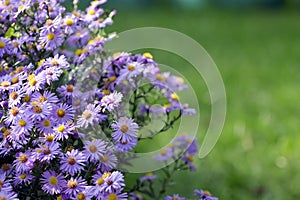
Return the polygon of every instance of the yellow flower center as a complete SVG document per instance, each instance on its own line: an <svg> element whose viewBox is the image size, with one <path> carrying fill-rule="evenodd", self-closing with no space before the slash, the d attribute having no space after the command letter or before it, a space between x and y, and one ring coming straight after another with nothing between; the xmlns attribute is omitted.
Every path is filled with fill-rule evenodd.
<svg viewBox="0 0 300 200"><path fill-rule="evenodd" d="M108 199L109 200L117 200L117 195L115 194L109 194Z"/></svg>
<svg viewBox="0 0 300 200"><path fill-rule="evenodd" d="M101 160L102 162L106 163L109 159L107 155L104 155Z"/></svg>
<svg viewBox="0 0 300 200"><path fill-rule="evenodd" d="M128 132L129 128L126 124L124 124L120 126L120 131L124 133Z"/></svg>
<svg viewBox="0 0 300 200"><path fill-rule="evenodd" d="M35 78L33 78L29 80L29 84L32 86L35 86L37 82Z"/></svg>
<svg viewBox="0 0 300 200"><path fill-rule="evenodd" d="M55 176L51 176L49 179L49 183L52 185L57 185L58 181L58 180Z"/></svg>
<svg viewBox="0 0 300 200"><path fill-rule="evenodd" d="M57 116L61 118L63 118L64 117L66 113L65 110L61 109L58 109L57 112Z"/></svg>
<svg viewBox="0 0 300 200"><path fill-rule="evenodd" d="M26 154L21 154L19 158L19 161L23 163L27 162L28 159Z"/></svg>
<svg viewBox="0 0 300 200"><path fill-rule="evenodd" d="M43 122L43 126L47 127L51 126L51 122L48 120L44 120Z"/></svg>
<svg viewBox="0 0 300 200"><path fill-rule="evenodd" d="M89 11L88 14L90 15L94 15L95 14L95 10L93 9Z"/></svg>
<svg viewBox="0 0 300 200"><path fill-rule="evenodd" d="M1 41L0 42L0 47L1 49L5 47L5 43Z"/></svg>
<svg viewBox="0 0 300 200"><path fill-rule="evenodd" d="M21 119L19 122L19 126L23 127L26 126L27 123L26 122L24 119Z"/></svg>
<svg viewBox="0 0 300 200"><path fill-rule="evenodd" d="M48 135L47 137L46 135L46 139L48 142L52 142L54 140L54 136L52 135Z"/></svg>
<svg viewBox="0 0 300 200"><path fill-rule="evenodd" d="M165 155L167 154L166 150L163 150L159 153L164 156Z"/></svg>
<svg viewBox="0 0 300 200"><path fill-rule="evenodd" d="M47 35L47 39L51 41L54 40L55 36L54 33L50 33Z"/></svg>
<svg viewBox="0 0 300 200"><path fill-rule="evenodd" d="M77 199L80 200L84 200L85 199L85 195L83 193L79 193L77 196Z"/></svg>
<svg viewBox="0 0 300 200"><path fill-rule="evenodd" d="M90 147L89 145L89 151L92 153L94 153L98 150L96 146L95 145L91 145Z"/></svg>
<svg viewBox="0 0 300 200"><path fill-rule="evenodd" d="M65 21L66 25L68 26L72 26L73 24L73 20L69 18L68 17Z"/></svg>
<svg viewBox="0 0 300 200"><path fill-rule="evenodd" d="M28 95L27 95L23 97L23 101L25 102L29 102L31 99L32 98Z"/></svg>
<svg viewBox="0 0 300 200"><path fill-rule="evenodd" d="M27 177L26 174L21 174L19 178L22 180L23 180Z"/></svg>
<svg viewBox="0 0 300 200"><path fill-rule="evenodd" d="M176 93L172 93L171 96L172 100L179 101L179 97Z"/></svg>
<svg viewBox="0 0 300 200"><path fill-rule="evenodd" d="M78 49L75 51L75 55L80 56L82 54L82 50L81 49Z"/></svg>
<svg viewBox="0 0 300 200"><path fill-rule="evenodd" d="M97 182L98 185L102 185L104 183L104 179L103 178L99 178L97 181Z"/></svg>
<svg viewBox="0 0 300 200"><path fill-rule="evenodd" d="M62 196L60 195L59 195L56 200L62 200Z"/></svg>
<svg viewBox="0 0 300 200"><path fill-rule="evenodd" d="M110 93L110 91L108 90L104 90L103 89L102 94L107 95L111 94Z"/></svg>
<svg viewBox="0 0 300 200"><path fill-rule="evenodd" d="M134 65L130 65L127 67L129 71L133 71L135 68L135 66Z"/></svg>
<svg viewBox="0 0 300 200"><path fill-rule="evenodd" d="M109 77L109 81L112 82L114 82L116 80L116 76L111 76L113 77Z"/></svg>
<svg viewBox="0 0 300 200"><path fill-rule="evenodd" d="M146 176L149 177L153 176L153 173L149 172L151 173L147 173Z"/></svg>
<svg viewBox="0 0 300 200"><path fill-rule="evenodd" d="M11 82L13 83L11 84L15 84L19 82L19 78L18 77L14 77Z"/></svg>
<svg viewBox="0 0 300 200"><path fill-rule="evenodd" d="M152 54L151 54L147 52L143 54L143 57L151 59L153 59L153 58Z"/></svg>
<svg viewBox="0 0 300 200"><path fill-rule="evenodd" d="M57 128L58 132L62 132L65 131L65 127L66 126L62 125Z"/></svg>
<svg viewBox="0 0 300 200"><path fill-rule="evenodd" d="M107 172L103 174L102 177L104 179L110 176L112 174L109 172Z"/></svg>
<svg viewBox="0 0 300 200"><path fill-rule="evenodd" d="M38 67L41 67L45 60L46 59L41 59L38 63Z"/></svg>
<svg viewBox="0 0 300 200"><path fill-rule="evenodd" d="M187 159L189 162L193 162L194 161L193 157L189 156L188 155Z"/></svg>
<svg viewBox="0 0 300 200"><path fill-rule="evenodd" d="M48 99L44 96L42 96L37 100L42 103L42 102L46 102L47 100Z"/></svg>

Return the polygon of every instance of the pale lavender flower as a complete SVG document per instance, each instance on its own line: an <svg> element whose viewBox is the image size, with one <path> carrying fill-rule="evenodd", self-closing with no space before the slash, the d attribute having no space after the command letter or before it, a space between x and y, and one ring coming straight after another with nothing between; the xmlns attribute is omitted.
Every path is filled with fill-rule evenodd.
<svg viewBox="0 0 300 200"><path fill-rule="evenodd" d="M31 169L32 169L32 168L34 164L32 158L31 160L30 152L24 152L26 153L19 152L21 153L17 153L17 157L13 164L15 168L16 172L22 173L27 172Z"/></svg>
<svg viewBox="0 0 300 200"><path fill-rule="evenodd" d="M43 64L44 66L49 67L55 67L57 69L68 69L70 64L67 61L65 56L63 55L56 54L54 57L47 58L45 62Z"/></svg>
<svg viewBox="0 0 300 200"><path fill-rule="evenodd" d="M111 126L114 131L114 133L112 134L113 140L119 142L119 141L123 142L127 142L132 140L132 139L137 137L138 130L139 126L133 121L133 119L125 117L121 117L118 121L112 124L112 126Z"/></svg>
<svg viewBox="0 0 300 200"><path fill-rule="evenodd" d="M111 193L114 191L116 191L124 187L125 185L124 177L123 174L117 171L114 171L108 176L104 178L104 182L102 186L104 192Z"/></svg>
<svg viewBox="0 0 300 200"><path fill-rule="evenodd" d="M61 140L68 139L69 137L69 135L73 135L74 133L75 127L71 124L67 123L69 124L59 124L55 127L53 129L55 137L55 140Z"/></svg>
<svg viewBox="0 0 300 200"><path fill-rule="evenodd" d="M14 186L17 186L21 184L28 185L29 185L34 177L34 176L29 173L25 172L27 173L19 173L14 175L14 183L13 181Z"/></svg>
<svg viewBox="0 0 300 200"><path fill-rule="evenodd" d="M119 106L121 102L123 97L122 93L121 93L114 91L114 92L110 94L105 96L102 98L100 104L102 108L103 106L103 111L108 110L110 112L112 111Z"/></svg>
<svg viewBox="0 0 300 200"><path fill-rule="evenodd" d="M52 50L56 49L58 47L63 43L64 39L63 33L58 29L58 30L44 34L41 35L39 41L41 46L47 50L51 51Z"/></svg>
<svg viewBox="0 0 300 200"><path fill-rule="evenodd" d="M113 169L117 166L118 159L116 155L115 154L112 149L108 148L107 152L104 153L102 157L101 155L99 166L99 167L103 173L104 172L107 171L111 171Z"/></svg>
<svg viewBox="0 0 300 200"><path fill-rule="evenodd" d="M69 121L73 119L74 115L74 111L72 107L72 106L65 104L57 104L59 105L55 107L53 111L53 116L56 122L59 123L64 123Z"/></svg>
<svg viewBox="0 0 300 200"><path fill-rule="evenodd" d="M86 155L86 159L92 161L90 162L94 162L98 160L102 157L103 157L104 153L105 153L105 149L107 145L105 142L100 139L94 139L96 140L88 141L85 144L85 149L84 154Z"/></svg>
<svg viewBox="0 0 300 200"><path fill-rule="evenodd" d="M83 178L79 177L77 178L72 178L69 180L67 182L64 186L64 190L63 193L67 195L69 198L73 198L77 196L78 194L84 192L87 185L86 181Z"/></svg>
<svg viewBox="0 0 300 200"><path fill-rule="evenodd" d="M10 40L7 39L3 37L0 37L0 57L1 57L6 53L8 53L9 55L11 47L11 43Z"/></svg>
<svg viewBox="0 0 300 200"><path fill-rule="evenodd" d="M152 173L147 173L147 174L139 179L141 181L139 182L151 181L156 179L157 177L157 175Z"/></svg>
<svg viewBox="0 0 300 200"><path fill-rule="evenodd" d="M61 161L60 171L66 172L73 176L77 173L81 171L82 170L85 163L85 155L81 152L77 150L73 149L70 153L69 150Z"/></svg>
<svg viewBox="0 0 300 200"><path fill-rule="evenodd" d="M40 155L40 160L41 162L45 161L49 163L50 163L50 161L57 157L61 154L60 151L60 144L57 142L50 142L52 143L47 143L43 145L40 145L41 150L42 148L42 153Z"/></svg>
<svg viewBox="0 0 300 200"><path fill-rule="evenodd" d="M103 117L104 115L99 114L101 110L101 108L100 106L96 106L92 104L89 104L80 116L77 123L79 127L84 127L85 129L89 125L93 126L102 121L103 121Z"/></svg>
<svg viewBox="0 0 300 200"><path fill-rule="evenodd" d="M56 194L60 194L62 191L63 187L66 183L62 174L58 174L54 171L50 170L46 171L42 174L41 184L42 182L42 185L43 183L42 188L43 191L52 195Z"/></svg>

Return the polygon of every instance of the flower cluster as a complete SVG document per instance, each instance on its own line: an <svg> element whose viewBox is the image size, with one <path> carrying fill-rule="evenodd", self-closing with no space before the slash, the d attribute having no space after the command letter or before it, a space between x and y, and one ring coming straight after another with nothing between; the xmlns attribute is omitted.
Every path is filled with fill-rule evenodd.
<svg viewBox="0 0 300 200"><path fill-rule="evenodd" d="M125 188L125 174L118 171L119 159L122 154L134 149L142 137L138 130L149 123L151 114L164 114L169 117L161 130L153 131L151 137L167 130L183 115L195 114L195 110L180 102L176 91L188 89L182 78L161 71L150 53L141 54L121 53L110 54L103 49L105 43L111 40L115 35L105 33L105 27L111 25L116 11L107 11L100 6L107 0L94 0L85 11L77 10L77 1L73 1L74 9L69 13L61 4L64 0L1 0L0 5L0 146L0 199L70 199L87 200L91 199L106 200L135 198L135 191ZM174 140L173 145L156 157L163 161L169 159L180 151L183 155L181 159L183 165L188 166L191 170L195 170L192 157L197 153L197 142L187 137L183 136ZM156 179L157 175L149 175L140 179L140 183ZM201 194L200 199L209 199L206 193ZM161 104L160 108L152 107L156 104ZM97 126L102 129L94 131ZM174 118L168 116L176 114ZM182 150L189 146L186 151Z"/></svg>

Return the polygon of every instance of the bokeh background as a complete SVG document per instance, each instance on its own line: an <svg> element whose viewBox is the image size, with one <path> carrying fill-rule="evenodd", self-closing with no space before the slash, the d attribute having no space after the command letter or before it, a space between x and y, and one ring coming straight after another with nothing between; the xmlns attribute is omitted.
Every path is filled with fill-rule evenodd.
<svg viewBox="0 0 300 200"><path fill-rule="evenodd" d="M195 160L198 171L193 173L179 172L174 179L178 181L168 190L168 194L177 193L192 198L192 191L196 188L202 188L210 191L221 199L237 199L250 200L254 199L273 200L293 200L300 199L300 162L299 158L300 146L300 127L299 123L300 111L299 97L300 85L299 73L300 65L300 0L154 0L111 0L104 6L110 9L115 8L119 11L115 18L115 24L108 30L118 32L139 27L155 26L173 29L184 33L199 42L213 58L221 73L226 87L228 106L226 123L221 137L211 153L203 159ZM192 84L197 92L200 104L201 114L199 137L200 144L203 139L210 117L210 103L207 89L201 78L195 77L191 70L192 66L183 59L166 52L148 49L154 56L157 61L173 67L184 74ZM168 140L170 135L156 138L155 143L143 144L142 148L146 149L157 143L162 144ZM82 9L89 2L82 0L80 4ZM132 178L140 176L132 174Z"/></svg>

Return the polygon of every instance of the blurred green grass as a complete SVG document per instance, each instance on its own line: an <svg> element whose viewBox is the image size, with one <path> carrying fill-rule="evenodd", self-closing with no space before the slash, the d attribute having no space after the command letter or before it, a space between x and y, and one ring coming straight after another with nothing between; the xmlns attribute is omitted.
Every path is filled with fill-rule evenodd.
<svg viewBox="0 0 300 200"><path fill-rule="evenodd" d="M196 161L198 171L194 173L181 172L174 178L178 179L177 184L170 189L169 193L177 193L191 197L194 188L203 188L209 190L221 199L266 199L285 200L300 199L299 180L300 163L298 153L300 149L299 118L300 108L299 101L300 81L299 77L300 61L299 51L300 37L300 28L299 23L300 13L281 10L257 11L226 11L204 10L199 13L167 10L139 10L123 11L119 10L115 23L109 30L119 32L133 28L148 26L157 26L173 29L186 34L198 41L208 52L217 64L223 77L227 93L228 107L226 123L221 137L214 149L206 158ZM200 103L201 111L201 127L200 142L203 137L210 115L210 108L209 97L204 82L195 77L189 67L185 67L184 73L195 86ZM186 61L168 53L155 50L147 50L152 52L158 62L173 66L181 71L183 66L189 65Z"/></svg>

